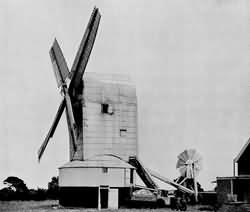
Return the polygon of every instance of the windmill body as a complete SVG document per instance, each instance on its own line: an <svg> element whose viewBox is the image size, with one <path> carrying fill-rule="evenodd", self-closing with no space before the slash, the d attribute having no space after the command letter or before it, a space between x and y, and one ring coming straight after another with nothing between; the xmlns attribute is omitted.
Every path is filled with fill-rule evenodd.
<svg viewBox="0 0 250 212"><path fill-rule="evenodd" d="M82 97L82 110L80 114L82 118L82 133L80 141L78 145L79 153L81 160L87 159L95 155L106 154L113 154L127 161L129 156L136 155L138 150L137 145L137 103L135 87L127 76L114 74L100 74L89 72L84 75L83 83L84 81L84 87ZM74 160L74 153L73 142L70 142L70 160Z"/></svg>
<svg viewBox="0 0 250 212"><path fill-rule="evenodd" d="M84 91L83 95L84 101L82 105L83 129L81 143L77 144L78 154L82 160L78 160L74 159L74 149L71 141L70 144L70 161L59 168L60 204L66 206L100 207L118 208L118 203L123 201L123 195L128 195L131 187L135 182L134 167L127 163L130 155L137 155L137 106L135 88L125 76L113 75L103 75L92 73L86 73L84 80ZM108 192L108 203L105 203L105 192Z"/></svg>

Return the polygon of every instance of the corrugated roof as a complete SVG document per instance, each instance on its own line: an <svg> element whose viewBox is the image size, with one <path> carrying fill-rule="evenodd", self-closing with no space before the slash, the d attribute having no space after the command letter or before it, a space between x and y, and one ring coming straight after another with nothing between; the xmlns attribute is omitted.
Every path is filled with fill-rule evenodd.
<svg viewBox="0 0 250 212"><path fill-rule="evenodd" d="M59 169L66 168L78 168L82 167L87 168L99 168L103 167L110 168L124 168L135 169L134 167L129 164L118 157L117 157L113 155L97 155L95 156L90 158L83 161L72 161L67 163L60 167L59 168Z"/></svg>

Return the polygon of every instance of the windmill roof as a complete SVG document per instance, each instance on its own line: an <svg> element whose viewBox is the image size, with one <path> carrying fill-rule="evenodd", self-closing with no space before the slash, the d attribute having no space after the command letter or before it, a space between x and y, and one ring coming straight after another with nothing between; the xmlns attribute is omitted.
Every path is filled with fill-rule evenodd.
<svg viewBox="0 0 250 212"><path fill-rule="evenodd" d="M97 155L95 156L90 158L83 161L72 161L67 163L60 167L59 168L59 169L66 168L82 168L80 167L89 168L100 168L104 167L109 168L124 168L135 169L134 167L129 164L125 161L118 157L114 155Z"/></svg>
<svg viewBox="0 0 250 212"><path fill-rule="evenodd" d="M135 87L134 83L130 77L130 76L124 74L108 73L100 73L90 72L86 72L84 76L84 79L91 80L96 80L105 83L121 84L128 85L132 87Z"/></svg>

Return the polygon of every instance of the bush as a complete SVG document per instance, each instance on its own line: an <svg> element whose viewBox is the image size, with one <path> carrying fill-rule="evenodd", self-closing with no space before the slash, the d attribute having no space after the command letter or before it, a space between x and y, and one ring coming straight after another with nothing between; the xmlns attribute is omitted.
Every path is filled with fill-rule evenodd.
<svg viewBox="0 0 250 212"><path fill-rule="evenodd" d="M249 211L245 208L243 207L245 206L237 205L222 205L222 207L217 211L220 212L246 212Z"/></svg>
<svg viewBox="0 0 250 212"><path fill-rule="evenodd" d="M58 177L52 177L51 182L48 183L48 189L47 194L49 199L58 199L59 195L59 190Z"/></svg>
<svg viewBox="0 0 250 212"><path fill-rule="evenodd" d="M0 200L11 201L9 200L15 199L15 191L11 190L13 189L8 188L4 188L0 190Z"/></svg>
<svg viewBox="0 0 250 212"><path fill-rule="evenodd" d="M32 200L38 201L47 199L47 191L46 189L38 188L37 190L31 189L29 191L29 198L27 199Z"/></svg>

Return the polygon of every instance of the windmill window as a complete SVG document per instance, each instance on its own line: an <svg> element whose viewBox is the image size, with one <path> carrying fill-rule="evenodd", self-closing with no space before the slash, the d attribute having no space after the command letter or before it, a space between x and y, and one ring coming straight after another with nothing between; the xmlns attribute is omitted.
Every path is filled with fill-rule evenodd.
<svg viewBox="0 0 250 212"><path fill-rule="evenodd" d="M127 133L127 129L120 129L120 135L121 137L125 137Z"/></svg>
<svg viewBox="0 0 250 212"><path fill-rule="evenodd" d="M102 104L102 113L106 113L107 115L108 111L108 106L110 105L106 104Z"/></svg>
<svg viewBox="0 0 250 212"><path fill-rule="evenodd" d="M113 113L113 109L111 105L104 103L106 104L102 104L101 107L101 112L104 114L108 114L112 115Z"/></svg>

